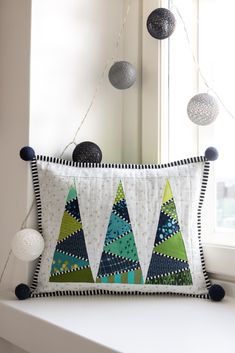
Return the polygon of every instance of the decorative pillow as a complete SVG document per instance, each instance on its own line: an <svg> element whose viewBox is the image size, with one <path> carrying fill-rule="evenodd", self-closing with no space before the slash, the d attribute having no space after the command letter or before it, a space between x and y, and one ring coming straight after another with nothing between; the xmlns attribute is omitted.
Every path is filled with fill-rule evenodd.
<svg viewBox="0 0 235 353"><path fill-rule="evenodd" d="M207 298L210 284L205 268L201 243L201 211L209 173L209 162L203 157L192 158L162 165L79 164L69 161L41 156L37 156L31 163L33 180L38 210L38 227L45 240L45 249L38 262L31 288L31 297L66 295L111 294L150 294L165 293Z"/></svg>

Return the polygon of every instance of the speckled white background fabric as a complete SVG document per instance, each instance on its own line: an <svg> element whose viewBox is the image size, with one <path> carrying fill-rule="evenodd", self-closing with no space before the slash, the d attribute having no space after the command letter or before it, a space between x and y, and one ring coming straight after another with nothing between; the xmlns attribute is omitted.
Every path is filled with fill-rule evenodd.
<svg viewBox="0 0 235 353"><path fill-rule="evenodd" d="M108 289L118 291L129 290L127 291L159 292L168 291L177 293L200 294L207 293L199 252L197 226L197 211L204 163L203 162L164 168L165 169L128 169L94 168L81 168L64 166L59 164L38 161L38 169L42 210L42 223L45 246L38 278L38 285L34 293L67 290ZM97 274L109 220L118 185L121 180L124 190L128 209L144 279L145 281L151 257L158 224L164 189L168 178L172 189L176 206L179 222L187 253L189 265L194 285L188 286L155 285L114 284L78 283L50 283L49 279L52 261L58 237L67 196L70 186L76 184L79 205L85 239L92 272L95 280Z"/></svg>

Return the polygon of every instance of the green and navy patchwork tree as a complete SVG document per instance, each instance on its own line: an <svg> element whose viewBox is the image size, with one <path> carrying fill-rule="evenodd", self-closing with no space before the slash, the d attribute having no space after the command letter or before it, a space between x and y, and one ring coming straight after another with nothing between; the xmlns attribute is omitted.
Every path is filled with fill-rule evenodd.
<svg viewBox="0 0 235 353"><path fill-rule="evenodd" d="M158 226L155 239L154 246L145 284L166 285L192 285L192 279L189 267L188 260L184 243L178 220L177 211L169 181L167 180L164 192L163 200L161 208Z"/></svg>
<svg viewBox="0 0 235 353"><path fill-rule="evenodd" d="M122 183L120 181L118 187L109 222L99 268L96 281L98 283L118 283L139 284L143 284L143 278L133 233Z"/></svg>
<svg viewBox="0 0 235 353"><path fill-rule="evenodd" d="M60 231L54 254L49 281L52 282L85 282L92 283L94 282L91 270L84 236L78 203L77 192L74 186L71 186L67 198L64 212L61 224Z"/></svg>

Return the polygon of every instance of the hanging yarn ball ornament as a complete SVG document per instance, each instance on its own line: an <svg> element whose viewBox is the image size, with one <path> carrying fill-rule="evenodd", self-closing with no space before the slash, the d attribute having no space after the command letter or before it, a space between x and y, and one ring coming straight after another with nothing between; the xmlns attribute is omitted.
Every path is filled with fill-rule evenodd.
<svg viewBox="0 0 235 353"><path fill-rule="evenodd" d="M15 289L15 293L16 297L20 300L24 300L29 298L31 294L31 291L28 285L22 283L18 285L17 286Z"/></svg>
<svg viewBox="0 0 235 353"><path fill-rule="evenodd" d="M214 161L218 159L219 155L219 154L217 149L213 147L208 147L205 152L205 156L208 161Z"/></svg>
<svg viewBox="0 0 235 353"><path fill-rule="evenodd" d="M222 286L221 286L217 284L213 284L209 289L209 295L211 299L211 300L216 301L220 301L224 298L225 294L225 291Z"/></svg>
<svg viewBox="0 0 235 353"><path fill-rule="evenodd" d="M157 8L148 16L147 23L147 29L151 36L157 39L162 40L167 38L172 35L175 29L176 21L174 16L172 12L169 10L165 8Z"/></svg>
<svg viewBox="0 0 235 353"><path fill-rule="evenodd" d="M35 157L35 153L33 149L34 148L28 147L30 146L26 146L21 149L19 154L20 154L21 159L25 161L32 161Z"/></svg>
<svg viewBox="0 0 235 353"><path fill-rule="evenodd" d="M94 143L89 141L85 141L77 145L74 150L72 156L72 158L74 162L85 163L100 163L102 159L102 152L98 145Z"/></svg>
<svg viewBox="0 0 235 353"><path fill-rule="evenodd" d="M116 88L121 90L126 89L132 86L136 80L136 71L133 65L130 63L126 61L118 61L120 62L115 62L111 67L108 75L110 83Z"/></svg>
<svg viewBox="0 0 235 353"><path fill-rule="evenodd" d="M191 99L188 104L187 108L187 112L189 117L192 122L198 125L202 125L202 126L211 124L215 121L219 113L219 107L217 102L215 98L207 93L200 93L191 98Z"/></svg>
<svg viewBox="0 0 235 353"><path fill-rule="evenodd" d="M44 240L41 234L37 231L33 229L26 228L21 230L15 234L12 240L12 246L11 248L14 255L19 259L23 261L32 261L38 258L42 253L44 249Z"/></svg>

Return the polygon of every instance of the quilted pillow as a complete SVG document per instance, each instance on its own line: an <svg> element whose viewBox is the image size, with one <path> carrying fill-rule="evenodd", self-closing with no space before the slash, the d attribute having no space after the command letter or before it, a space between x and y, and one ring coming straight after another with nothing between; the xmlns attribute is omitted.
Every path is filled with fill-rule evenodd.
<svg viewBox="0 0 235 353"><path fill-rule="evenodd" d="M38 227L45 240L45 249L38 262L31 288L31 297L66 295L105 294L150 294L165 293L207 298L210 284L205 268L201 243L201 210L209 173L209 162L203 157L192 158L162 165L136 165L80 164L55 158L38 156L31 161L33 179L38 211Z"/></svg>

